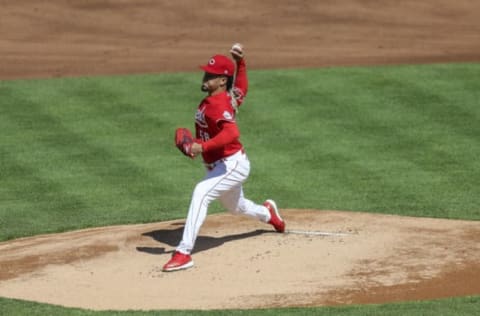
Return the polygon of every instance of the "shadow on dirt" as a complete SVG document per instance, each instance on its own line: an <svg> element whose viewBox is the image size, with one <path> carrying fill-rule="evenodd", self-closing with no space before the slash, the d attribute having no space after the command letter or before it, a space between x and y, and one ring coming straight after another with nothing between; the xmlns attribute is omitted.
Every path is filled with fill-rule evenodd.
<svg viewBox="0 0 480 316"><path fill-rule="evenodd" d="M196 241L194 250L192 254L211 249L222 245L227 242L244 239L261 235L267 233L276 233L273 231L257 229L253 231L239 234L228 235L220 237L198 236ZM168 245L175 248L181 240L183 232L183 226L172 230L164 229L144 233L143 236L148 236L157 241ZM136 247L137 251L149 253L150 254L159 255L167 253L171 253L175 250L166 251L164 247Z"/></svg>

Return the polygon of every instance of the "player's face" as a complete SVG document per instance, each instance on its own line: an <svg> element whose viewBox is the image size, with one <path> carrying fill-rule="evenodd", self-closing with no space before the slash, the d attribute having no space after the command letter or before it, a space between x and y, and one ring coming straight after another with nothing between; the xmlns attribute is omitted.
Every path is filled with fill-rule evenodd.
<svg viewBox="0 0 480 316"><path fill-rule="evenodd" d="M223 91L226 85L227 81L226 77L225 76L221 76L214 74L212 74L205 72L202 82L201 90L210 94L214 94L218 91Z"/></svg>

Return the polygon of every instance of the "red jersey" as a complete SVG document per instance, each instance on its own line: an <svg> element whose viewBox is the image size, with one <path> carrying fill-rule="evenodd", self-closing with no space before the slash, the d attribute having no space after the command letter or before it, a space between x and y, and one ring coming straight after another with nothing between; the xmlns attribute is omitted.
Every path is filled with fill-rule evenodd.
<svg viewBox="0 0 480 316"><path fill-rule="evenodd" d="M205 163L211 163L231 155L242 149L242 145L239 140L238 135L233 132L238 131L236 124L235 117L236 112L235 107L240 106L247 92L248 86L248 82L246 72L246 66L243 59L237 62L236 78L234 84L233 95L226 91L212 96L208 96L201 101L195 116L196 138L201 140L204 150L202 154ZM221 139L228 139L227 143L217 147L216 137L224 130ZM226 124L231 127L226 129ZM235 126L228 125L233 123Z"/></svg>

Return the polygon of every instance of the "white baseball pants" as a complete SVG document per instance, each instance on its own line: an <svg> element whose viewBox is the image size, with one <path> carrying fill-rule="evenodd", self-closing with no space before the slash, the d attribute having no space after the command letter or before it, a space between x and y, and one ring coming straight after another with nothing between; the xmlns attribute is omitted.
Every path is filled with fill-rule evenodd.
<svg viewBox="0 0 480 316"><path fill-rule="evenodd" d="M203 180L196 185L192 197L184 229L182 240L176 250L185 254L191 254L200 229L206 218L209 204L214 200L219 199L223 206L230 212L236 214L242 214L267 223L270 219L270 215L267 208L262 205L258 205L244 197L242 185L248 177L250 170L250 163L246 155L242 150L235 154L212 164Z"/></svg>

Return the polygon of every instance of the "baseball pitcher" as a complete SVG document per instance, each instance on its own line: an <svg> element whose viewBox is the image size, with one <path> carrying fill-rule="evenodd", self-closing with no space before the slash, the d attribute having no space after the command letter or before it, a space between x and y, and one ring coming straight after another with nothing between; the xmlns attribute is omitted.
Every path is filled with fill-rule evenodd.
<svg viewBox="0 0 480 316"><path fill-rule="evenodd" d="M283 233L285 229L285 222L281 217L275 202L267 199L261 206L244 197L242 186L250 173L250 164L240 139L240 132L235 119L237 107L241 106L248 90L248 81L243 46L237 43L232 46L230 53L236 64L229 57L222 55L215 55L202 67L204 74L201 89L208 94L201 102L195 115L195 139L188 129L180 128L176 130L175 143L182 153L191 158L201 155L206 168L206 175L196 186L193 192L183 233L183 237L172 257L163 267L163 271L175 271L189 268L194 265L191 255L198 233L207 215L208 208L211 202L218 199L227 210L235 214L242 214L272 225L276 231Z"/></svg>

